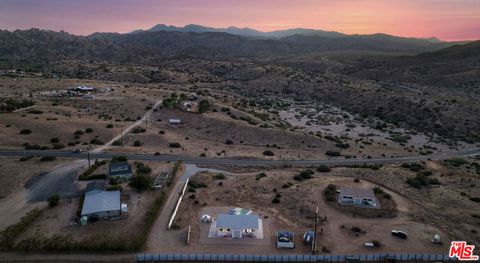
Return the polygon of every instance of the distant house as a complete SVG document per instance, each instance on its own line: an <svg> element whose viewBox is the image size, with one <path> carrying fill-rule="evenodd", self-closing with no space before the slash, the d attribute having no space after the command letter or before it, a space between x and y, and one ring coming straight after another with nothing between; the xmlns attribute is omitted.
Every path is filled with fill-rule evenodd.
<svg viewBox="0 0 480 263"><path fill-rule="evenodd" d="M92 182L87 185L85 192L85 196L82 208L81 214L82 218L109 218L119 216L122 214L122 211L127 209L125 204L121 204L120 197L120 191L104 191L104 184L100 182Z"/></svg>
<svg viewBox="0 0 480 263"><path fill-rule="evenodd" d="M186 126L186 124L183 120L179 119L169 119L169 126L174 127L181 127Z"/></svg>
<svg viewBox="0 0 480 263"><path fill-rule="evenodd" d="M353 205L357 206L370 207L377 207L377 200L373 191L368 189L353 189L349 188L351 189L342 189L339 191L339 195L338 200L340 204Z"/></svg>
<svg viewBox="0 0 480 263"><path fill-rule="evenodd" d="M95 90L95 88L91 87L83 86L80 86L72 88L73 91L82 92L91 92Z"/></svg>
<svg viewBox="0 0 480 263"><path fill-rule="evenodd" d="M132 176L132 169L131 165L127 162L114 162L109 164L109 176L112 177L121 177L127 179Z"/></svg>
<svg viewBox="0 0 480 263"><path fill-rule="evenodd" d="M261 219L256 215L251 214L247 215L221 214L219 214L215 221L215 225L217 236L230 237L234 238L253 237L257 237L257 233L260 232L261 224Z"/></svg>

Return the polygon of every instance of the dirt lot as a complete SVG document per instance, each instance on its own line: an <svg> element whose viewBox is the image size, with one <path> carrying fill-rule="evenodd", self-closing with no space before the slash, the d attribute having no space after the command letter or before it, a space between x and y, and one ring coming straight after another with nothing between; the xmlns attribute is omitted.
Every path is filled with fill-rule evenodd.
<svg viewBox="0 0 480 263"><path fill-rule="evenodd" d="M232 245L217 245L213 247L205 245L200 241L204 240L201 223L198 221L205 207L242 207L251 209L256 213L267 215L270 221L271 234L281 230L289 230L295 233L296 248L292 250L277 250L274 245L274 236L270 234L271 244L252 246L241 244L235 245L235 252L239 249L253 253L308 253L308 248L301 243L301 237L305 231L312 228L315 208L318 204L321 217L326 217L327 221L320 224L321 234L319 244L323 251L329 251L333 253L372 252L426 252L445 253L447 246L433 245L430 241L434 234L440 234L443 242L448 243L451 237L433 224L416 221L414 215L423 209L399 194L387 189L383 190L391 195L397 207L398 215L393 218L364 218L341 211L326 203L323 195L323 191L327 185L332 183L338 186L371 189L377 185L361 179L359 183L344 175L356 175L359 169L341 168L334 170L328 175L316 173L313 179L297 182L291 178L300 172L299 170L271 170L248 173L226 175L226 179L220 180L214 178L212 174L202 173L191 178L192 182L203 183L208 187L192 189L188 191L179 211L179 215L176 221L181 230L176 230L178 234L173 242L174 246L167 248L156 248L160 251L174 250L232 252ZM394 229L399 229L409 233L408 241L402 240L392 237L389 232ZM181 241L189 224L192 228L192 243L188 247ZM376 240L382 244L380 248L365 248L362 244ZM360 233L353 232L351 227L358 227L362 229ZM271 202L276 195L280 201L277 205ZM257 176L261 172L265 172L266 176L256 180ZM287 187L288 181L292 184Z"/></svg>

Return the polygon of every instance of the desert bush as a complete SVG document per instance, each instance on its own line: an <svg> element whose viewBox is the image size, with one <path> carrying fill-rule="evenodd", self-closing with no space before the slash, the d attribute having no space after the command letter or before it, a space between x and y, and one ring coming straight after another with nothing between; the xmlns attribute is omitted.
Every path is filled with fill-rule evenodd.
<svg viewBox="0 0 480 263"><path fill-rule="evenodd" d="M56 158L55 156L44 156L40 158L40 161L43 162L53 161L57 159Z"/></svg>
<svg viewBox="0 0 480 263"><path fill-rule="evenodd" d="M332 150L329 150L324 153L328 156L330 156L334 157L342 155L340 153L340 152Z"/></svg>
<svg viewBox="0 0 480 263"><path fill-rule="evenodd" d="M59 143L59 138L57 137L52 138L50 139L50 143L55 144L55 143Z"/></svg>
<svg viewBox="0 0 480 263"><path fill-rule="evenodd" d="M213 178L217 180L222 180L226 178L224 174L220 173L218 174L213 175Z"/></svg>
<svg viewBox="0 0 480 263"><path fill-rule="evenodd" d="M234 144L233 143L233 141L229 139L227 139L225 143L225 144L230 145Z"/></svg>
<svg viewBox="0 0 480 263"><path fill-rule="evenodd" d="M140 141L136 140L135 142L134 140L133 146L135 147L139 147L143 145L144 144Z"/></svg>
<svg viewBox="0 0 480 263"><path fill-rule="evenodd" d="M64 145L60 143L55 143L57 144L54 144L52 148L55 149L61 149L65 148L65 145Z"/></svg>
<svg viewBox="0 0 480 263"><path fill-rule="evenodd" d="M165 131L164 130L160 130L158 133L162 135L166 134L165 133Z"/></svg>
<svg viewBox="0 0 480 263"><path fill-rule="evenodd" d="M313 178L313 176L311 176L315 173L311 170L305 170L301 172L293 177L293 179L297 181L301 181Z"/></svg>
<svg viewBox="0 0 480 263"><path fill-rule="evenodd" d="M469 199L472 201L479 203L480 203L480 197L470 197Z"/></svg>
<svg viewBox="0 0 480 263"><path fill-rule="evenodd" d="M324 195L327 201L336 201L336 191L337 189L335 185L331 184L329 184L324 191Z"/></svg>
<svg viewBox="0 0 480 263"><path fill-rule="evenodd" d="M142 174L148 175L151 174L152 170L152 168L147 165L146 165L142 162L137 162L135 163L136 171L137 173Z"/></svg>
<svg viewBox="0 0 480 263"><path fill-rule="evenodd" d="M87 180L102 179L106 179L107 176L104 174L99 174L95 175L95 177L91 177L91 174L99 167L106 164L108 162L104 160L105 161L96 161L85 171L79 176L78 180ZM101 177L105 176L104 177L104 178ZM95 178L96 176L98 178Z"/></svg>
<svg viewBox="0 0 480 263"><path fill-rule="evenodd" d="M274 156L274 153L270 150L265 150L263 153L263 155L268 156Z"/></svg>
<svg viewBox="0 0 480 263"><path fill-rule="evenodd" d="M132 129L132 132L133 134L144 133L146 132L146 129L141 127L134 127L136 128Z"/></svg>
<svg viewBox="0 0 480 263"><path fill-rule="evenodd" d="M34 156L30 155L28 156L22 156L19 160L23 162L23 161L27 161L34 158Z"/></svg>
<svg viewBox="0 0 480 263"><path fill-rule="evenodd" d="M85 133L93 133L93 129L91 128L86 128L85 131Z"/></svg>
<svg viewBox="0 0 480 263"><path fill-rule="evenodd" d="M104 145L104 142L98 139L99 138L95 138L91 140L90 143L90 144L97 145Z"/></svg>
<svg viewBox="0 0 480 263"><path fill-rule="evenodd" d="M122 146L123 144L121 140L116 140L112 142L112 145L115 146Z"/></svg>
<svg viewBox="0 0 480 263"><path fill-rule="evenodd" d="M125 156L114 156L116 157L112 157L111 162L111 163L120 162L124 162L128 161L128 158Z"/></svg>
<svg viewBox="0 0 480 263"><path fill-rule="evenodd" d="M201 113L207 112L210 108L210 104L208 100L201 100L198 105L198 112Z"/></svg>
<svg viewBox="0 0 480 263"><path fill-rule="evenodd" d="M41 215L43 211L37 208L30 211L20 219L20 222L9 226L0 232L0 248L5 249L11 249L15 243L15 239L27 229L31 225L33 221Z"/></svg>
<svg viewBox="0 0 480 263"><path fill-rule="evenodd" d="M203 183L190 180L188 183L188 186L194 189L201 188L207 188L207 185Z"/></svg>
<svg viewBox="0 0 480 263"><path fill-rule="evenodd" d="M48 201L49 208L50 207L52 207L57 206L60 200L60 196L59 194L55 194L55 195L50 196L47 201Z"/></svg>
<svg viewBox="0 0 480 263"><path fill-rule="evenodd" d="M136 174L136 175L129 178L129 180L128 185L133 188L134 188L138 191L141 192L145 190L151 189L153 185L153 178L150 177L150 176L143 174Z"/></svg>
<svg viewBox="0 0 480 263"><path fill-rule="evenodd" d="M317 171L320 172L330 172L331 170L331 168L329 166L325 165L321 165L317 167Z"/></svg>
<svg viewBox="0 0 480 263"><path fill-rule="evenodd" d="M22 129L20 132L21 135L27 135L32 133L33 132L29 129Z"/></svg>
<svg viewBox="0 0 480 263"><path fill-rule="evenodd" d="M173 142L169 144L169 147L172 148L180 148L181 146L181 144L177 142Z"/></svg>
<svg viewBox="0 0 480 263"><path fill-rule="evenodd" d="M278 197L274 197L272 200L273 205L274 204L276 204L280 203L280 199Z"/></svg>
<svg viewBox="0 0 480 263"><path fill-rule="evenodd" d="M84 134L84 131L80 130L78 130L74 132L74 135L79 136Z"/></svg>

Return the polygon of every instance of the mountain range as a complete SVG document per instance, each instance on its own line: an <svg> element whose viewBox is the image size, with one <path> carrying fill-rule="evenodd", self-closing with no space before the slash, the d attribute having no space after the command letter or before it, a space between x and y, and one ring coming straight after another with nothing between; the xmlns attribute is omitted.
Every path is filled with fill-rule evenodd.
<svg viewBox="0 0 480 263"><path fill-rule="evenodd" d="M192 57L208 59L287 55L296 54L306 54L318 52L343 51L367 51L400 54L415 54L434 51L451 46L457 43L435 41L427 39L403 38L384 34L364 35L345 35L329 32L333 34L339 34L334 37L322 36L319 30L317 34L309 35L298 34L277 38L253 37L223 32L187 32L177 31L171 26L159 26L156 30L140 31L125 34L115 33L97 33L87 36L79 36L63 32L35 29L10 31L0 30L0 58L12 60L28 60L43 63L55 60L81 59L139 63L174 57ZM189 26L182 29L202 31L205 27ZM249 29L238 29L237 31L245 32ZM230 27L230 31L236 31Z"/></svg>

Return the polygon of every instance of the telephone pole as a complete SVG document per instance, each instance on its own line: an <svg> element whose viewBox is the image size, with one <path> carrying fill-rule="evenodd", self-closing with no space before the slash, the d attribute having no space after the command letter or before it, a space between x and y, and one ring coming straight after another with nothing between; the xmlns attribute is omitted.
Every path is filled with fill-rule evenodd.
<svg viewBox="0 0 480 263"><path fill-rule="evenodd" d="M87 153L88 163L89 169L91 165L90 158L90 145L88 145Z"/></svg>

